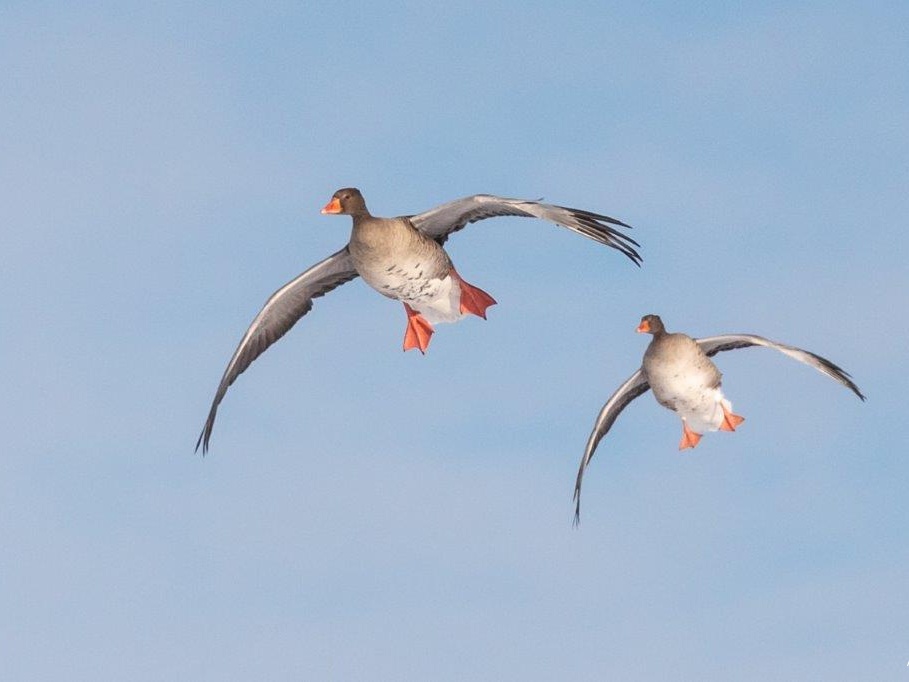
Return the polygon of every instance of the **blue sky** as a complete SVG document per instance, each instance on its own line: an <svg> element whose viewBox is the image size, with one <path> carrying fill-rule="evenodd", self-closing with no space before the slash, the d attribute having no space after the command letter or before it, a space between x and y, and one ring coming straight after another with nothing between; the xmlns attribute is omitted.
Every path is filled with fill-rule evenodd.
<svg viewBox="0 0 909 682"><path fill-rule="evenodd" d="M577 3L568 9L540 3L357 4L138 4L5 3L0 9L0 287L0 428L0 678L12 680L481 679L905 679L909 657L909 550L905 430L909 183L909 5L867 3ZM236 382L223 404L207 458L192 452L220 374L247 325L271 291L346 242L350 221L318 214L335 188L358 185L376 215L410 214L476 191L546 200L614 215L634 225L645 267L564 230L522 218L485 221L454 236L447 246L462 276L498 299L488 318L439 327L427 357L400 351L405 312L357 281L334 292ZM573 530L571 492L584 441L604 400L637 367L647 339L633 332L642 314L653 312L692 335L751 331L818 352L849 370L868 397L865 404L827 378L778 354L756 348L719 356L726 392L747 422L736 434L709 434L695 451L678 453L679 421L647 396L633 403L601 445L585 480L582 524Z"/></svg>

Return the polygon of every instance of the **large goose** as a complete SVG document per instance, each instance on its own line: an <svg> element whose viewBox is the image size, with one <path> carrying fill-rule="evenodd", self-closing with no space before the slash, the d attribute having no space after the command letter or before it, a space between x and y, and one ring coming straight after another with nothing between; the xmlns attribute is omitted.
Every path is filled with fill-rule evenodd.
<svg viewBox="0 0 909 682"><path fill-rule="evenodd" d="M579 519L580 495L583 476L598 444L607 433L619 415L631 401L651 388L658 403L678 414L682 421L683 435L678 449L695 448L704 432L721 430L732 431L745 420L733 413L731 405L721 391L721 373L709 358L720 352L753 346L762 346L773 349L817 369L850 389L864 402L865 398L847 372L828 360L808 351L749 334L731 334L695 339L682 333L667 333L660 316L651 314L643 317L636 332L652 334L653 338L644 353L642 366L617 389L601 409L587 443L577 476L574 494L576 523Z"/></svg>
<svg viewBox="0 0 909 682"><path fill-rule="evenodd" d="M340 250L313 266L279 289L268 299L245 333L224 371L196 447L207 451L218 407L228 388L249 365L311 309L313 300L359 275L373 288L385 296L403 302L407 317L403 350L417 348L425 354L433 331L432 323L456 321L468 313L485 318L486 309L496 302L486 292L465 282L456 271L449 256L442 247L450 234L474 222L496 216L534 217L555 223L621 252L639 266L642 260L635 248L639 244L616 227L629 228L625 223L605 215L533 201L512 199L481 194L452 201L417 215L388 218L373 217L369 212L361 192L354 187L337 190L323 210L322 214L346 214L353 218L350 242Z"/></svg>

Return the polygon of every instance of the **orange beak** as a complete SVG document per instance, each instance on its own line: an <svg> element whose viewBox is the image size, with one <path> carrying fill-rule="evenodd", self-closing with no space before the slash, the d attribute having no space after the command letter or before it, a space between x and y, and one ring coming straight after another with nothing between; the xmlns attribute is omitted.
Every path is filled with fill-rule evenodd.
<svg viewBox="0 0 909 682"><path fill-rule="evenodd" d="M324 206L321 210L321 214L339 214L342 210L339 199L337 197L333 197L329 203Z"/></svg>
<svg viewBox="0 0 909 682"><path fill-rule="evenodd" d="M650 332L650 325L648 320L642 320L636 330L639 333L646 333Z"/></svg>

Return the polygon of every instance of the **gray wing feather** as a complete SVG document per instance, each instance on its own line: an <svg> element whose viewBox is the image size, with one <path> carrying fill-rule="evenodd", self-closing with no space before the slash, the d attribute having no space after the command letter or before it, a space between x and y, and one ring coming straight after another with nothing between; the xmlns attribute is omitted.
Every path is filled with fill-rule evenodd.
<svg viewBox="0 0 909 682"><path fill-rule="evenodd" d="M576 505L574 523L579 523L580 498L582 481L586 469L589 464L600 441L607 433L619 415L631 401L648 391L650 387L643 375L642 369L638 369L635 373L628 378L610 397L604 405L599 413L592 431L588 439L584 454L581 460L575 486L574 499Z"/></svg>
<svg viewBox="0 0 909 682"><path fill-rule="evenodd" d="M806 350L773 341L760 336L748 334L728 334L697 339L695 340L708 357L724 351L755 346L764 346L778 351L798 361L808 365L827 375L851 390L864 402L865 398L848 373L832 362L823 357Z"/></svg>
<svg viewBox="0 0 909 682"><path fill-rule="evenodd" d="M642 259L634 247L639 245L635 240L618 230L613 226L631 229L629 225L611 217L582 210L557 206L536 201L512 199L483 194L479 194L448 202L423 213L408 217L414 227L443 245L450 234L463 228L470 223L496 216L509 216L532 217L555 223L598 242L616 249L623 253L637 265L641 265Z"/></svg>
<svg viewBox="0 0 909 682"><path fill-rule="evenodd" d="M229 387L244 370L270 346L283 336L298 320L311 310L313 299L323 295L358 275L346 247L313 266L279 289L270 297L252 322L241 340L225 370L215 395L206 421L196 445L196 452L202 445L203 453L207 452L218 407Z"/></svg>

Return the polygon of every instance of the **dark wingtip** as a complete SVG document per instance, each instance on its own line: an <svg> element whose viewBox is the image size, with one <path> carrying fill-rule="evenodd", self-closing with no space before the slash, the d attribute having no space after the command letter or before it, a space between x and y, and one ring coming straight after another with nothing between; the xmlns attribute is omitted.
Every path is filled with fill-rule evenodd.
<svg viewBox="0 0 909 682"><path fill-rule="evenodd" d="M861 391L857 385L851 380L851 376L844 371L840 370L842 376L845 380L846 385L852 392L856 394L858 398L864 402L866 401L866 397Z"/></svg>
<svg viewBox="0 0 909 682"><path fill-rule="evenodd" d="M567 209L577 222L577 226L569 226L581 234L598 242L618 250L640 267L643 259L634 247L640 248L640 244L632 237L616 229L617 226L629 229L634 229L629 225L611 217L579 209Z"/></svg>
<svg viewBox="0 0 909 682"><path fill-rule="evenodd" d="M203 458L206 454L208 449L208 438L204 427L198 438L194 449L194 453L198 453L201 445L202 449L202 454Z"/></svg>
<svg viewBox="0 0 909 682"><path fill-rule="evenodd" d="M620 220L610 216L580 209L572 209L578 214L600 221L634 230L634 227Z"/></svg>
<svg viewBox="0 0 909 682"><path fill-rule="evenodd" d="M616 233L622 240L619 250L632 260L636 266L641 267L643 261L642 257L635 248L629 245L629 243L639 248L641 245L633 239L620 233Z"/></svg>
<svg viewBox="0 0 909 682"><path fill-rule="evenodd" d="M831 361L823 357L813 353L809 353L823 365L833 372L838 379L864 402L866 398L852 379L850 374L840 367Z"/></svg>
<svg viewBox="0 0 909 682"><path fill-rule="evenodd" d="M866 401L866 397L861 391L855 383L851 380L851 376L847 373L843 371L842 374L846 378L847 382L847 386L864 402Z"/></svg>
<svg viewBox="0 0 909 682"><path fill-rule="evenodd" d="M614 239L604 243L618 250L631 260L636 266L641 267L643 259L637 250L620 239ZM629 241L639 247L641 246L632 240L626 238ZM617 234L618 237L625 238L624 235Z"/></svg>
<svg viewBox="0 0 909 682"><path fill-rule="evenodd" d="M213 428L213 425L216 412L216 408L213 408L207 419L205 424L197 440L194 452L198 453L200 446L202 447L202 456L205 456L209 448L209 442Z"/></svg>

